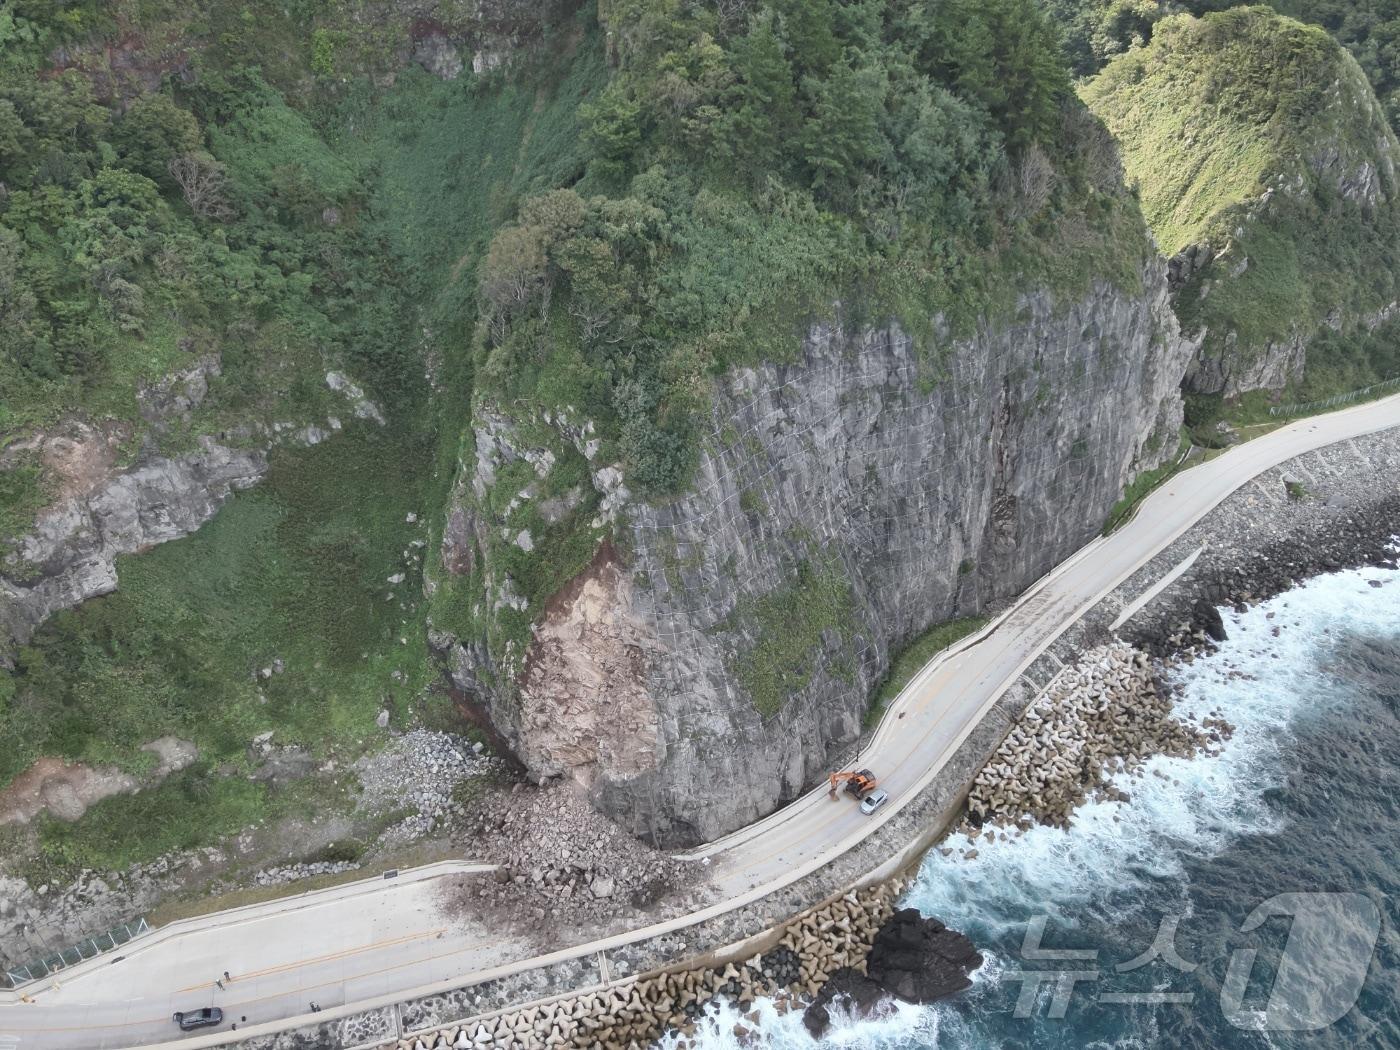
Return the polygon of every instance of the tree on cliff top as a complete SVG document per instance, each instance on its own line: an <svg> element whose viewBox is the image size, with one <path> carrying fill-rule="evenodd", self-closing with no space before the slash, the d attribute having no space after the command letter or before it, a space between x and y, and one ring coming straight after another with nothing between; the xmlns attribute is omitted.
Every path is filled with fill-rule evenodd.
<svg viewBox="0 0 1400 1050"><path fill-rule="evenodd" d="M978 283L992 253L1009 267L1021 263L1018 251L1105 188L1090 179L1075 144L1077 107L1052 29L1033 0L859 0L763 0L742 18L668 0L617 0L606 12L618 43L618 70L584 112L592 158L579 200L590 234L540 235L527 202L518 226L500 231L481 271L484 325L478 354L489 391L499 376L517 398L566 360L574 397L608 405L601 421L617 435L631 484L645 492L673 492L685 483L696 454L693 417L703 405L703 377L731 365L791 355L800 324L842 302L848 314L865 298L941 297L940 309L986 296Z"/></svg>

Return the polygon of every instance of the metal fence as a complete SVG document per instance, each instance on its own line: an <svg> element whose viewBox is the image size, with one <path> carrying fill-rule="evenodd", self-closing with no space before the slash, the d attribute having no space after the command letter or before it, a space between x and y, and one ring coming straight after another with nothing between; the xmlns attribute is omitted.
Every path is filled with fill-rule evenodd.
<svg viewBox="0 0 1400 1050"><path fill-rule="evenodd" d="M1320 401L1282 406L1270 406L1269 412L1272 417L1282 417L1307 414L1332 408L1375 394L1389 390L1400 389L1400 376Z"/></svg>
<svg viewBox="0 0 1400 1050"><path fill-rule="evenodd" d="M51 976L83 961L113 950L140 935L149 932L150 928L146 918L142 917L134 922L123 924L57 952L31 961L25 965L7 969L0 980L6 987L13 989L25 984Z"/></svg>

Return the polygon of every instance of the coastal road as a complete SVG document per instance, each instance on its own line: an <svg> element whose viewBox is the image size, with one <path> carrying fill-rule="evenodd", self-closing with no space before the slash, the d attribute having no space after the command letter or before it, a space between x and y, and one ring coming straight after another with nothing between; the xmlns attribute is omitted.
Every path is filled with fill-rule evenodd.
<svg viewBox="0 0 1400 1050"><path fill-rule="evenodd" d="M1268 469L1311 450L1400 425L1400 394L1366 405L1289 424L1177 474L1144 501L1131 521L1109 536L1096 538L1034 585L990 627L931 661L892 703L875 734L853 765L872 768L893 799L872 818L863 816L847 796L833 803L822 786L776 813L690 854L710 858L714 879L730 893L809 871L857 845L933 779L1007 688L1073 622L1239 487Z"/></svg>
<svg viewBox="0 0 1400 1050"><path fill-rule="evenodd" d="M447 905L460 881L488 877L495 867L446 861L389 878L376 878L173 924L24 990L35 1002L0 1006L0 1049L50 1047L69 1050L154 1044L176 1033L171 1013L213 1005L224 1009L227 1031L236 1022L243 1028L307 1012L312 1002L329 1007L451 977L465 958L483 967L531 953L528 946L497 934Z"/></svg>
<svg viewBox="0 0 1400 1050"><path fill-rule="evenodd" d="M57 991L36 991L34 1004L0 1003L0 1046L64 1050L141 1045L172 1037L169 1004L239 1006L256 1001L250 1024L302 1014L308 1001L361 1008L445 989L474 976L486 977L602 950L686 926L751 902L801 878L861 843L931 781L1006 689L1076 619L1242 484L1284 461L1329 444L1400 425L1400 396L1289 424L1177 475L1146 499L1132 520L1110 536L1097 538L1033 586L998 621L928 664L892 704L858 762L875 770L893 799L871 819L863 816L848 797L832 803L823 786L751 826L684 856L706 867L720 902L673 920L536 957L525 945L497 941L462 917L447 920L433 902L408 886L383 891L385 914L352 936L338 933L341 921L365 908L332 901L311 921L262 916L256 928L235 917L219 926L220 953L194 952L205 969L191 972L180 936L132 953L119 966L120 980L95 970L68 978ZM244 988L234 981L226 1005L207 985L225 967L239 974L237 966L211 964L236 949L244 972L258 976Z"/></svg>

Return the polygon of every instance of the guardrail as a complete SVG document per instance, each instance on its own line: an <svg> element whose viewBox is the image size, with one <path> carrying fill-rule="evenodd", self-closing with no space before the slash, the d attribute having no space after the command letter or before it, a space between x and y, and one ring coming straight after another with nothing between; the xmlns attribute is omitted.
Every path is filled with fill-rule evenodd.
<svg viewBox="0 0 1400 1050"><path fill-rule="evenodd" d="M1365 397L1371 394L1400 389L1400 376L1322 400L1284 406L1269 406L1269 414L1273 417L1283 417L1307 414L1336 407Z"/></svg>
<svg viewBox="0 0 1400 1050"><path fill-rule="evenodd" d="M144 916L132 922L120 925L57 952L32 961L25 965L8 969L0 977L0 984L11 989L42 979L115 949L152 929Z"/></svg>

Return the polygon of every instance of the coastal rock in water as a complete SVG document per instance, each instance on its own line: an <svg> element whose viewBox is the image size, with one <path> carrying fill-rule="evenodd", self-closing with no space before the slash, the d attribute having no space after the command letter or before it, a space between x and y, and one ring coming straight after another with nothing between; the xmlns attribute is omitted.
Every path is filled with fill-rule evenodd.
<svg viewBox="0 0 1400 1050"><path fill-rule="evenodd" d="M813 1002L804 1011L803 1024L814 1039L820 1040L830 1026L829 1004L837 1003L850 1014L862 1018L874 1016L887 1000L884 988L855 969L843 968L834 972Z"/></svg>
<svg viewBox="0 0 1400 1050"><path fill-rule="evenodd" d="M1218 607L1205 599L1199 599L1195 604L1193 611L1195 624L1214 642L1224 642L1228 637Z"/></svg>
<svg viewBox="0 0 1400 1050"><path fill-rule="evenodd" d="M867 974L850 969L836 970L804 1014L803 1023L814 1038L820 1039L830 1024L829 1006L836 1002L856 1017L868 1017L880 1014L886 995L915 1004L925 1004L948 998L971 986L970 974L984 962L970 939L935 918L924 918L914 907L897 910L877 933L867 960Z"/></svg>
<svg viewBox="0 0 1400 1050"><path fill-rule="evenodd" d="M897 998L913 1003L929 1003L951 996L971 986L970 973L982 965L983 959L969 938L963 934L948 928L936 918L924 918L915 908L905 908L896 912L877 934L867 961L867 976Z"/></svg>

